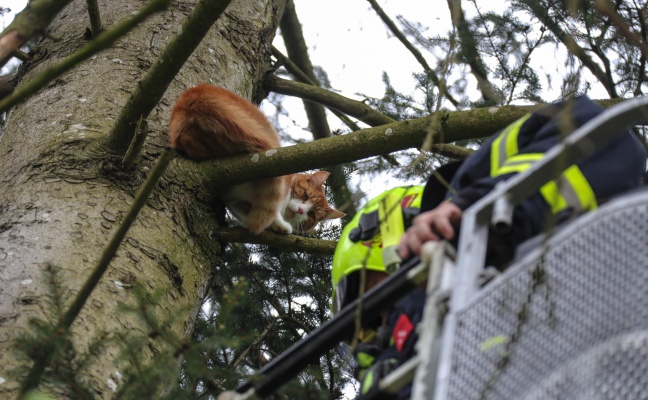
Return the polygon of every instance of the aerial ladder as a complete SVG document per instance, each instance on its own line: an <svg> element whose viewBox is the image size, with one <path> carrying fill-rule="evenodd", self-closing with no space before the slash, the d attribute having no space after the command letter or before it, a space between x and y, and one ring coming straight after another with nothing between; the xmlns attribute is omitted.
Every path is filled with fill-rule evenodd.
<svg viewBox="0 0 648 400"><path fill-rule="evenodd" d="M357 399L379 399L386 393L395 393L405 385L412 384L412 400L555 399L648 399L648 191L642 188L614 199L595 210L579 217L562 228L544 234L518 249L518 255L509 267L484 284L484 267L489 231L505 232L512 223L513 207L528 198L547 182L557 178L567 167L583 160L610 141L621 130L648 123L648 97L639 97L617 104L569 135L529 169L510 178L464 212L457 250L442 241L425 243L421 256L404 262L400 269L303 339L272 360L227 398L243 400L268 396L327 351L335 346L353 329L357 308L361 307L364 318L374 318L381 310L423 283L427 284L427 298L417 346L417 355L381 381L378 388Z"/></svg>

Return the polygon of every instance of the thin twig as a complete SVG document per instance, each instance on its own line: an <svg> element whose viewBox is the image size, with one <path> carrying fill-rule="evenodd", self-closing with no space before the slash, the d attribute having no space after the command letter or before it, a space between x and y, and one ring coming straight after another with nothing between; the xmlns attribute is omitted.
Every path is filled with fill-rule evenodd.
<svg viewBox="0 0 648 400"><path fill-rule="evenodd" d="M383 22L398 39L415 58L421 65L428 76L439 89L440 93L452 103L455 107L458 106L458 102L448 91L444 81L439 78L416 47L414 47L396 25L382 9L375 0L368 0L371 5Z"/></svg>
<svg viewBox="0 0 648 400"><path fill-rule="evenodd" d="M130 169L141 152L148 134L148 125L147 120L142 117L138 122L136 130L130 145L122 161L122 166L126 169Z"/></svg>
<svg viewBox="0 0 648 400"><path fill-rule="evenodd" d="M321 104L327 107L337 109L360 120L371 126L377 126L395 122L396 121L374 110L362 102L352 100L318 86L310 85L273 76L267 76L264 81L264 87L267 89L277 93L294 96Z"/></svg>
<svg viewBox="0 0 648 400"><path fill-rule="evenodd" d="M282 79L275 76L267 76L264 81L264 87L269 90L279 93L298 97L319 103L331 108L335 108L364 122L372 126L379 126L397 122L392 119L374 110L362 102L356 101L319 87L298 82ZM469 155L469 151L463 149L459 146L448 144L441 145L431 145L428 150L439 153L443 155L448 155L452 158L464 158ZM390 152L389 150L384 153Z"/></svg>
<svg viewBox="0 0 648 400"><path fill-rule="evenodd" d="M6 111L11 107L23 101L44 87L50 82L68 71L81 62L102 50L108 47L151 15L163 10L170 4L171 0L151 0L134 16L111 27L111 29L105 31L94 40L83 47L62 61L48 68L25 84L16 92L11 96L5 98L0 101L0 112Z"/></svg>
<svg viewBox="0 0 648 400"><path fill-rule="evenodd" d="M247 354L260 343L274 325L276 321L272 321L254 340L236 359L232 364L232 368L236 368Z"/></svg>
<svg viewBox="0 0 648 400"><path fill-rule="evenodd" d="M33 0L27 4L23 11L16 15L12 22L0 35L0 67L5 65L7 61L11 58L13 51L21 47L34 36L46 31L46 29L57 14L71 0Z"/></svg>
<svg viewBox="0 0 648 400"><path fill-rule="evenodd" d="M26 62L31 60L31 56L25 52L17 48L12 51L11 55L16 58L22 61L22 62Z"/></svg>
<svg viewBox="0 0 648 400"><path fill-rule="evenodd" d="M87 0L88 12L91 25L91 29L92 37L96 38L102 30L102 26L99 7L96 0Z"/></svg>
<svg viewBox="0 0 648 400"><path fill-rule="evenodd" d="M135 197L134 201L120 225L102 254L96 266L79 291L76 297L59 322L56 334L61 335L67 333L69 329L104 274L131 226L164 172L175 154L175 150L167 150L154 166L146 180ZM49 346L44 346L41 356L36 360L22 386L19 397L23 398L29 391L37 387L44 371L50 362L55 349L51 346L55 338L53 338Z"/></svg>
<svg viewBox="0 0 648 400"><path fill-rule="evenodd" d="M287 57L276 48L272 46L272 53L275 58L277 58L278 62L284 66L288 72L292 75L299 81L305 84L314 85L316 84L295 64ZM346 125L353 131L360 130L361 128L343 113L335 109L329 107L329 110L341 120Z"/></svg>
<svg viewBox="0 0 648 400"><path fill-rule="evenodd" d="M648 57L648 44L640 36L640 35L633 31L628 25L615 11L607 1L601 0L595 0L595 7L598 12L608 17L613 25L618 29L622 36L635 45L641 50L644 56Z"/></svg>

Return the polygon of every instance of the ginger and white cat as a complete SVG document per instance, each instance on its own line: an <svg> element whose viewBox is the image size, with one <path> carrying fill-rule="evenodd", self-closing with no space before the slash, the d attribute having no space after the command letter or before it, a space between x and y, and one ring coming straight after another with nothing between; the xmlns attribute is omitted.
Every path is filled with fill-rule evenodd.
<svg viewBox="0 0 648 400"><path fill-rule="evenodd" d="M260 153L280 146L279 137L261 111L253 104L224 88L206 84L200 84L185 91L178 99L172 111L169 127L170 146L186 154L189 158L200 161L242 153ZM295 174L258 180L231 187L221 193L225 204L235 217L253 233L258 234L267 229L280 233L304 232L313 229L318 222L346 215L328 205L322 185L329 176L329 172L321 171L313 174Z"/></svg>

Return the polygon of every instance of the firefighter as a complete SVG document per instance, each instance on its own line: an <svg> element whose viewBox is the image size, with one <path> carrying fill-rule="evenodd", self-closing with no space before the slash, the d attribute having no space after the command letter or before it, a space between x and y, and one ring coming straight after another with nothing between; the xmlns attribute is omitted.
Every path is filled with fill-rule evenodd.
<svg viewBox="0 0 648 400"><path fill-rule="evenodd" d="M565 136L603 112L602 107L586 97L582 96L547 106L521 118L484 143L482 147L464 161L444 165L428 181L424 193L421 212L402 238L398 247L398 252L405 260L414 254L420 254L421 244L427 241L445 239L456 243L462 212L491 191L497 183L527 169ZM534 195L515 207L511 229L506 235L490 235L487 263L502 269L513 256L515 248L524 241L542 232L551 224L559 224L587 211L595 209L610 198L639 186L645 169L646 155L643 147L630 131L625 131L610 143L580 163L568 167L557 180L547 183ZM450 183L448 190L443 187L438 176Z"/></svg>
<svg viewBox="0 0 648 400"><path fill-rule="evenodd" d="M421 245L428 240L447 240L456 245L457 233L463 211L490 192L497 183L527 169L565 136L601 113L604 109L586 97L578 97L542 108L518 120L485 142L482 147L462 162L448 163L437 169L426 185L421 195L418 187L415 207L402 208L404 227L410 226L399 241L398 254L404 259L420 253ZM543 232L549 223L558 224L596 207L610 198L639 186L645 169L646 157L644 149L630 132L626 131L582 162L568 167L556 181L547 183L534 195L514 208L512 228L505 234L490 235L486 263L503 269L513 256L515 248L524 241ZM376 386L377 382L414 355L414 347L417 337L415 328L421 318L425 295L424 290L417 290L399 301L376 321L363 321L363 330L349 338L358 342L353 349L356 360L356 374L361 383L360 393L364 394ZM332 276L334 291L333 312L338 311L360 294L360 272L365 271L365 291L391 273L382 258L382 240L379 234L380 219L376 211L379 200L393 191L387 191L370 202L344 229L334 255ZM405 387L397 395L398 400L408 398L411 387ZM421 214L412 218L417 210Z"/></svg>
<svg viewBox="0 0 648 400"><path fill-rule="evenodd" d="M386 211L396 213L398 227L390 226L389 229L400 231L399 238L419 211L424 186L396 187L385 192L368 202L344 228L334 254L332 271L333 293L332 311L334 315L345 306L358 297L361 290L368 290L393 272L390 268L391 263L382 256L388 241L384 243L380 228L381 220L387 219L379 210L380 203L388 198L395 199L396 206ZM353 358L350 363L360 384L360 393L364 394L376 386L379 381L413 355L416 338L415 326L420 322L425 298L425 290L419 289L400 300L389 310L385 310L381 316L371 321L362 321L362 330L349 335L347 353L351 353ZM409 398L409 387L400 392L398 398ZM364 275L365 287L360 285Z"/></svg>

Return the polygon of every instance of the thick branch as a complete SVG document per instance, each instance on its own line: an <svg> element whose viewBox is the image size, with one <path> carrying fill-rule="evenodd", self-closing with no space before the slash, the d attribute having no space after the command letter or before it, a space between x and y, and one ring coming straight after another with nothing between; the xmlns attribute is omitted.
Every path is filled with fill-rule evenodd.
<svg viewBox="0 0 648 400"><path fill-rule="evenodd" d="M23 62L26 62L31 60L31 57L25 52L18 48L13 50L11 55L16 58Z"/></svg>
<svg viewBox="0 0 648 400"><path fill-rule="evenodd" d="M293 1L291 0L286 3L283 17L280 22L280 27L286 48L288 56L300 70L314 82L318 85L320 85L313 71L313 67L309 57L300 22L298 19ZM304 106L309 122L311 131L315 139L319 139L330 136L330 129L327 120L325 110L321 105L312 103L305 101Z"/></svg>
<svg viewBox="0 0 648 400"><path fill-rule="evenodd" d="M162 97L164 93L185 62L190 56L211 27L229 4L231 0L200 0L181 28L180 33L173 38L156 61L136 87L121 112L110 135L109 146L119 152L124 152L128 146L134 133L137 122L142 116L145 120Z"/></svg>
<svg viewBox="0 0 648 400"><path fill-rule="evenodd" d="M477 42L468 23L465 19L461 4L461 0L447 0L451 15L453 24L457 31L460 39L461 53L465 61L469 66L473 75L474 75L483 98L489 104L497 104L498 100L498 96L489 81L487 71L484 63L479 54L477 46Z"/></svg>
<svg viewBox="0 0 648 400"><path fill-rule="evenodd" d="M365 123L372 126L377 126L395 122L394 120L376 111L362 102L352 100L322 88L315 86L284 79L274 76L268 75L264 81L264 86L267 90L286 95L294 96L321 104L330 108L336 109Z"/></svg>
<svg viewBox="0 0 648 400"><path fill-rule="evenodd" d="M16 92L11 96L7 97L0 101L0 112L8 110L11 107L21 102L44 87L50 82L65 73L84 60L104 49L112 45L115 41L123 36L151 15L165 9L172 0L151 0L133 17L112 26L109 30L105 31L94 40L83 47L62 61L48 68L25 84Z"/></svg>
<svg viewBox="0 0 648 400"><path fill-rule="evenodd" d="M204 186L224 187L260 178L288 174L340 164L411 148L417 148L421 146L429 130L430 116L367 129L339 136L322 139L308 143L280 148L263 154L234 156L228 158L200 163L199 168L203 171ZM506 106L497 108L483 108L466 111L443 112L441 126L443 132L434 138L434 142L439 144L488 136L498 131L536 107L530 106ZM183 158L180 162L193 162Z"/></svg>
<svg viewBox="0 0 648 400"><path fill-rule="evenodd" d="M420 52L408 41L404 34L400 31L396 25L382 9L375 0L368 0L371 5L381 19L390 30L398 39L410 52L421 65L428 76L439 89L443 96L444 96L455 106L459 105L457 101L448 91L444 82L439 79L435 72L434 72Z"/></svg>
<svg viewBox="0 0 648 400"><path fill-rule="evenodd" d="M180 169L186 170L189 163L197 165L201 172L201 186L221 188L261 178L283 175L355 161L392 152L421 146L428 132L430 117L424 117L368 129L298 145L284 147L261 154L243 155L203 162L198 164L183 157L176 161L184 164ZM481 108L475 110L443 112L441 119L442 133L436 135L434 142L439 144L457 141L486 137L494 134L519 118L543 105L534 106L509 106ZM603 107L608 107L619 102L619 100L598 101Z"/></svg>
<svg viewBox="0 0 648 400"><path fill-rule="evenodd" d="M258 235L254 235L244 228L223 228L213 232L213 236L216 240L234 243L245 243L266 245L279 248L283 251L292 252L301 252L313 254L333 255L337 241L324 240L293 235L281 235L271 232L266 231Z"/></svg>
<svg viewBox="0 0 648 400"><path fill-rule="evenodd" d="M70 0L33 0L27 4L26 8L18 14L9 26L0 35L0 66L4 66L11 57L12 51L21 47L30 39L34 36L45 31L53 19L58 13Z"/></svg>

